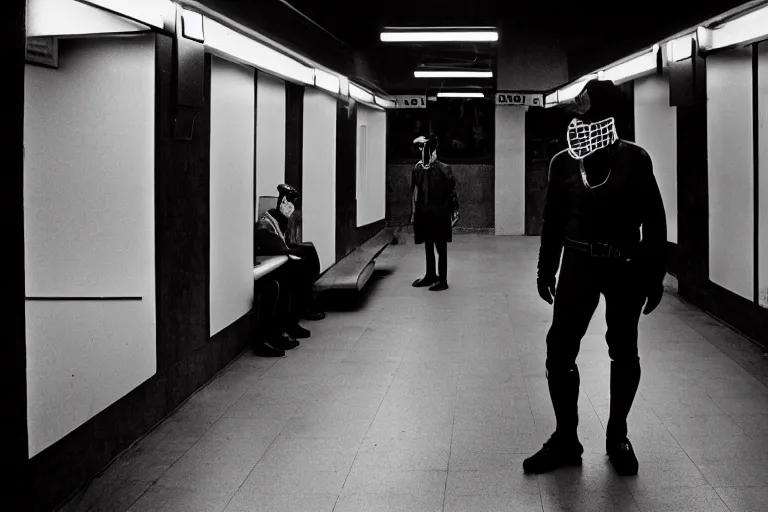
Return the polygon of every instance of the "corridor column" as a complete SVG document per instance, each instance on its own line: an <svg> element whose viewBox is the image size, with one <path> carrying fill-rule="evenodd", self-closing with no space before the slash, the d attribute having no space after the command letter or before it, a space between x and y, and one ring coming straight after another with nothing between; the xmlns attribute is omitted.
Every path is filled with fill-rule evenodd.
<svg viewBox="0 0 768 512"><path fill-rule="evenodd" d="M6 398L4 419L5 429L2 438L2 451L5 460L3 466L9 469L4 480L7 487L4 492L5 500L11 503L23 500L28 456L26 393L25 293L23 202L23 147L25 36L26 0L10 0L4 3L2 21L2 55L5 89L5 112L1 117L3 130L2 149L4 173L0 204L0 218L6 264L3 269L4 277L0 305L4 335L1 358L3 362L2 378L0 385Z"/></svg>
<svg viewBox="0 0 768 512"><path fill-rule="evenodd" d="M706 61L700 56L693 40L692 57L678 62L670 62L670 106L677 106L677 138L678 142L677 159L678 203L678 255L672 255L673 266L677 267L680 294L694 302L704 299L698 292L706 288L709 273L708 188L707 112Z"/></svg>

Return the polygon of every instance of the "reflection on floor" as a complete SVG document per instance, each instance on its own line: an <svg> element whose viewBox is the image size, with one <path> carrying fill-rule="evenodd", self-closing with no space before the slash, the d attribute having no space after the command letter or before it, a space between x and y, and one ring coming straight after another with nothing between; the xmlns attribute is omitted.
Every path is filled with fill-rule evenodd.
<svg viewBox="0 0 768 512"><path fill-rule="evenodd" d="M225 512L508 511L768 511L768 363L754 346L699 311L668 294L655 314L640 320L643 372L640 393L630 418L630 436L641 464L638 477L617 478L604 455L604 434L609 404L609 361L603 337L605 329L602 303L584 340L579 360L583 384L580 400L580 436L585 448L584 468L561 470L545 476L524 476L520 462L539 448L555 426L544 373L544 340L552 309L537 297L534 282L538 238L461 235L449 247L451 289L438 294L409 286L423 271L423 246L401 245L388 247L377 265L386 275L372 281L360 310L330 313L325 321L308 324L313 336L282 360L264 360L245 353L71 502L65 510Z"/></svg>

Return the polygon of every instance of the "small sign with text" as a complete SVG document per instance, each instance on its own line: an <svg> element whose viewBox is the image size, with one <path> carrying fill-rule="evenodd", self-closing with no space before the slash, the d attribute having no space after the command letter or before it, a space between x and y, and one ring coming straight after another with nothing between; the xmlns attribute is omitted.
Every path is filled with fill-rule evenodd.
<svg viewBox="0 0 768 512"><path fill-rule="evenodd" d="M426 108L426 96L400 95L393 97L397 108Z"/></svg>
<svg viewBox="0 0 768 512"><path fill-rule="evenodd" d="M496 95L496 100L495 102L497 106L525 106L544 107L544 95L537 93L505 92L498 92Z"/></svg>

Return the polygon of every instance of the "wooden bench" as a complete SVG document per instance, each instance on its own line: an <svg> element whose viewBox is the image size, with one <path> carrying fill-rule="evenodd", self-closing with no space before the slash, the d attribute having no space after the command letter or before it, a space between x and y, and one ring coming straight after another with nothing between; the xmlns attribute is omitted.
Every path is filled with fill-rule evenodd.
<svg viewBox="0 0 768 512"><path fill-rule="evenodd" d="M375 260L394 238L392 229L385 228L376 235L327 270L313 285L316 292L331 290L348 289L362 290L372 275L375 267Z"/></svg>

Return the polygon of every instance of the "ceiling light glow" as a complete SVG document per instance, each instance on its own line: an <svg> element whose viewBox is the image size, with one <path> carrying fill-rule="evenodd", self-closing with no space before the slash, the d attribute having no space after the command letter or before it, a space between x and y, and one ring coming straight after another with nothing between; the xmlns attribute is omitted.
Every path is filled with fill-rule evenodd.
<svg viewBox="0 0 768 512"><path fill-rule="evenodd" d="M414 77L417 78L492 78L493 75L492 71L414 71Z"/></svg>

